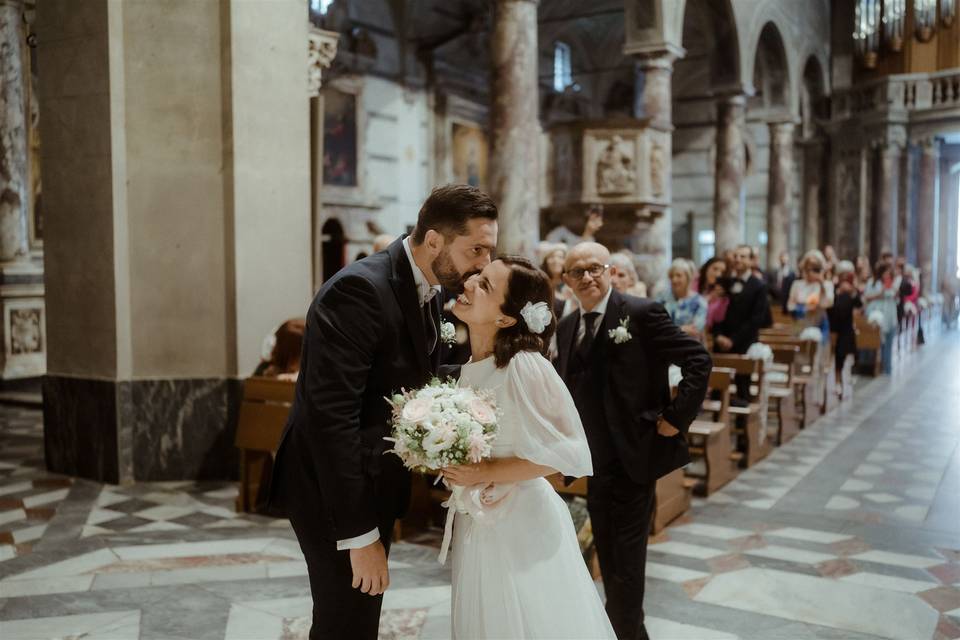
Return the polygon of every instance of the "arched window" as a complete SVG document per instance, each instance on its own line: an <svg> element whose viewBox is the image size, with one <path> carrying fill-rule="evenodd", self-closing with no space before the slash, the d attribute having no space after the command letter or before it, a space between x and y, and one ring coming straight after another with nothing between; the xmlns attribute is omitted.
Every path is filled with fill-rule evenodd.
<svg viewBox="0 0 960 640"><path fill-rule="evenodd" d="M321 15L326 15L327 11L329 7L333 2L333 0L310 0L310 8L311 12Z"/></svg>
<svg viewBox="0 0 960 640"><path fill-rule="evenodd" d="M573 84L572 76L571 57L571 49L568 44L561 42L556 42L554 54L554 87L555 91L562 93L565 89Z"/></svg>

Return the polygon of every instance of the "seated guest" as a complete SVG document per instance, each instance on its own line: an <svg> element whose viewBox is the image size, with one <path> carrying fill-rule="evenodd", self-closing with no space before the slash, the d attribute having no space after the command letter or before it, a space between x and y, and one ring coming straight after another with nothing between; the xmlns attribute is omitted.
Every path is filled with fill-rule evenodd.
<svg viewBox="0 0 960 640"><path fill-rule="evenodd" d="M824 333L824 338L828 337L829 325L825 311L834 305L834 287L833 282L825 278L826 259L819 250L811 250L806 253L801 261L801 267L802 279L795 281L791 287L787 304L787 309L791 313L807 327L819 327Z"/></svg>
<svg viewBox="0 0 960 640"><path fill-rule="evenodd" d="M863 307L859 292L856 287L856 280L857 274L853 264L848 261L841 261L836 268L839 284L836 292L834 304L828 311L830 328L831 332L837 335L835 350L835 374L839 392L842 398L843 389L842 372L847 356L852 355L856 359L857 350L856 341L856 332L854 326L854 310Z"/></svg>
<svg viewBox="0 0 960 640"><path fill-rule="evenodd" d="M690 287L695 275L688 259L676 258L667 272L671 287L659 297L658 301L662 303L673 321L686 333L697 338L702 338L705 327L708 307L706 299Z"/></svg>
<svg viewBox="0 0 960 640"><path fill-rule="evenodd" d="M261 362L253 376L274 377L281 379L295 381L299 373L301 353L305 326L305 319L295 318L283 323L273 334L273 344L269 359Z"/></svg>
<svg viewBox="0 0 960 640"><path fill-rule="evenodd" d="M697 290L707 301L707 311L705 327L705 331L710 331L713 326L723 321L729 302L729 298L721 281L727 269L727 265L723 259L718 257L712 257L701 267Z"/></svg>
<svg viewBox="0 0 960 640"><path fill-rule="evenodd" d="M615 289L622 294L626 294L641 298L647 298L647 289L645 283L640 280L635 265L631 256L625 253L621 252L610 255L612 284Z"/></svg>

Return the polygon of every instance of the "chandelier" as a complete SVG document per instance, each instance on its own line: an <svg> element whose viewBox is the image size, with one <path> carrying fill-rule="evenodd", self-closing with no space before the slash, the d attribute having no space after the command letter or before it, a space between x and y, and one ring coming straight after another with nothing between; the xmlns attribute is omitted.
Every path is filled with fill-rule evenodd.
<svg viewBox="0 0 960 640"><path fill-rule="evenodd" d="M914 18L915 34L918 40L922 42L927 42L932 38L936 28L937 16L937 0L914 0L913 10Z"/></svg>
<svg viewBox="0 0 960 640"><path fill-rule="evenodd" d="M903 45L904 26L906 11L906 0L887 0L884 4L882 21L885 41L890 50L897 52L901 50Z"/></svg>
<svg viewBox="0 0 960 640"><path fill-rule="evenodd" d="M874 68L876 64L880 40L881 4L880 0L858 0L856 6L853 37L857 52L866 68Z"/></svg>
<svg viewBox="0 0 960 640"><path fill-rule="evenodd" d="M946 27L951 27L953 23L956 12L956 0L941 0L940 7L940 15L942 23Z"/></svg>

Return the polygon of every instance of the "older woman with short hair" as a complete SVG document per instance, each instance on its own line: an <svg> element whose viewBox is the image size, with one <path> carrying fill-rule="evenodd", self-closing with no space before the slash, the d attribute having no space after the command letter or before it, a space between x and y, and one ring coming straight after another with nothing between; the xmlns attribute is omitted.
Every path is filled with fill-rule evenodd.
<svg viewBox="0 0 960 640"><path fill-rule="evenodd" d="M685 332L697 338L702 338L706 323L708 304L706 299L692 288L695 277L695 270L690 261L682 258L678 258L673 261L668 271L670 285L669 289L661 294L658 299L664 306L673 321Z"/></svg>
<svg viewBox="0 0 960 640"><path fill-rule="evenodd" d="M631 256L624 253L616 253L611 256L610 260L611 266L615 268L611 273L613 286L619 293L631 295L642 298L647 298L647 292L646 284L640 280L636 267Z"/></svg>
<svg viewBox="0 0 960 640"><path fill-rule="evenodd" d="M823 253L818 250L811 250L806 253L800 263L801 277L794 281L791 287L786 309L806 326L820 328L826 338L829 328L826 318L826 310L832 307L834 303L834 286L832 280L826 277L826 270L828 262Z"/></svg>

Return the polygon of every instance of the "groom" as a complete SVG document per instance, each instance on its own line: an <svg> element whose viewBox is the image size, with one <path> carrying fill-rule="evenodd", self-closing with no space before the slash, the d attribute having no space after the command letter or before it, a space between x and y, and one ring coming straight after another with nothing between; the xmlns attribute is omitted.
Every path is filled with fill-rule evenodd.
<svg viewBox="0 0 960 640"><path fill-rule="evenodd" d="M413 235L393 242L386 250L344 268L324 284L308 310L299 377L295 398L275 462L274 498L287 512L307 562L313 602L312 639L376 639L383 593L389 582L386 556L395 519L404 515L409 500L410 477L396 456L385 455L392 411L385 399L402 388L419 388L437 373L440 356L440 287L462 293L464 281L489 263L497 240L497 208L489 196L468 185L449 185L435 189L422 206Z"/></svg>
<svg viewBox="0 0 960 640"><path fill-rule="evenodd" d="M607 613L620 640L646 640L648 636L644 624L643 601L647 539L650 529L657 479L689 462L685 433L698 412L705 395L712 363L704 346L676 326L661 304L619 293L611 288L610 255L606 248L593 242L576 245L567 256L563 278L580 302L580 310L561 319L557 334L557 368L572 394L582 420L593 459L594 475L588 479L588 508L605 589ZM680 366L683 376L676 397L672 399L667 377L670 363Z"/></svg>

